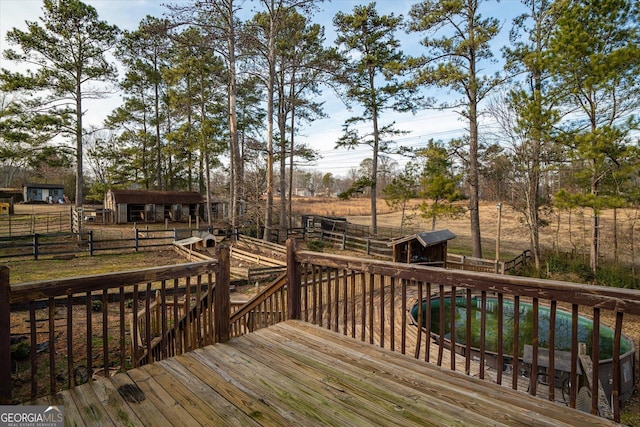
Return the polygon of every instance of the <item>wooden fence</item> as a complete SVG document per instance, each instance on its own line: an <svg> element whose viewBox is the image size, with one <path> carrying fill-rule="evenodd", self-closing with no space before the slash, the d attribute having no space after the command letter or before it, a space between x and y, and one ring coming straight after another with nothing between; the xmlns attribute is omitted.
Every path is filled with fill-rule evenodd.
<svg viewBox="0 0 640 427"><path fill-rule="evenodd" d="M20 258L29 257L37 260L43 257L58 257L66 255L83 253L93 256L96 252L119 251L125 250L130 251L137 251L170 246L176 239L179 230L149 230L137 229L127 230L125 236L113 236L97 234L92 229L78 233L63 232L59 233L37 234L7 237L0 237L0 258Z"/></svg>
<svg viewBox="0 0 640 427"><path fill-rule="evenodd" d="M71 229L71 212L67 210L63 211L28 215L0 215L0 237L24 236L28 234L43 233L69 232Z"/></svg>

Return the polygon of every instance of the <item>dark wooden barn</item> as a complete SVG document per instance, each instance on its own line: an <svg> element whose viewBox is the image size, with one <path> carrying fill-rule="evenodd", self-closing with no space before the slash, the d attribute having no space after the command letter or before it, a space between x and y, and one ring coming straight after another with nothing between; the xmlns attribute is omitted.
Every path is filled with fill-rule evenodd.
<svg viewBox="0 0 640 427"><path fill-rule="evenodd" d="M197 192L163 191L128 190L109 190L105 196L104 207L109 217L109 222L118 224L136 222L162 222L167 219L171 221L183 221L198 214L200 206L203 202L203 196Z"/></svg>

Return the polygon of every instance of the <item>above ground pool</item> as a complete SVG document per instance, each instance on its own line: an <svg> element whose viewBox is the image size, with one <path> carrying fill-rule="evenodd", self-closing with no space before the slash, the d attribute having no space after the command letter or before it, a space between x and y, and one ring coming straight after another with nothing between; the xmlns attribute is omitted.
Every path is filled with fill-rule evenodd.
<svg viewBox="0 0 640 427"><path fill-rule="evenodd" d="M599 376L606 393L610 396L611 388L613 344L614 332L612 328L601 324L599 330L599 355L600 361ZM620 397L623 401L630 396L635 387L634 370L634 359L635 349L632 341L623 335L620 345L621 386ZM494 354L498 353L498 299L494 297L486 297L485 352ZM525 345L531 345L533 340L533 304L519 302L518 358L522 359ZM561 310L556 310L555 331L555 350L571 352L571 313ZM513 357L513 341L514 301L504 298L503 303L503 354L508 357ZM467 296L455 297L455 342L466 346ZM471 338L470 345L473 350L479 351L480 343L482 300L480 296L471 296ZM541 348L549 348L550 310L548 306L538 305L538 343ZM587 354L591 354L593 325L592 320L579 315L578 320L578 342L587 344ZM431 300L430 332L435 338L440 336L440 298L434 296ZM451 296L444 296L444 313L445 321L443 338L450 343L451 339L450 323L451 309ZM411 317L417 324L418 312L418 302L410 310ZM426 325L426 300L422 301L423 325Z"/></svg>

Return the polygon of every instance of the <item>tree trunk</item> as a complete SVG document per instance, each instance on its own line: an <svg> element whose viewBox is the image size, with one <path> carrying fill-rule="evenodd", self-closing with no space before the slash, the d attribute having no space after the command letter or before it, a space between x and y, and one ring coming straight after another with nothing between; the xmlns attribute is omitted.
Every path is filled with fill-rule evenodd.
<svg viewBox="0 0 640 427"><path fill-rule="evenodd" d="M270 17L270 27L268 53L268 62L269 72L267 84L267 162L265 219L263 239L268 241L273 221L272 217L273 203L273 189L274 185L273 180L273 125L274 103L275 55L275 26L272 7L272 13Z"/></svg>
<svg viewBox="0 0 640 427"><path fill-rule="evenodd" d="M234 241L239 223L238 219L239 213L239 200L241 193L243 178L243 166L240 154L237 124L236 98L237 94L236 75L235 42L235 37L233 9L233 0L229 0L229 10L227 18L228 36L227 44L228 48L229 72L229 115L230 147L233 167L232 176L232 194L229 213L232 236L232 241Z"/></svg>

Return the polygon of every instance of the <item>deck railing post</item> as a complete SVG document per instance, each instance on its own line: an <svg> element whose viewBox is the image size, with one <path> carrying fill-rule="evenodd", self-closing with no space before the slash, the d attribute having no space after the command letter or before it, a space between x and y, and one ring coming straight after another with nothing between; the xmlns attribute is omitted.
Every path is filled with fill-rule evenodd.
<svg viewBox="0 0 640 427"><path fill-rule="evenodd" d="M12 387L11 380L11 356L9 351L11 342L10 335L10 283L9 268L0 265L0 348L4 349L0 354L0 404L6 405L11 403L11 391Z"/></svg>
<svg viewBox="0 0 640 427"><path fill-rule="evenodd" d="M214 342L225 342L229 340L230 336L230 254L229 247L224 245L219 245L216 249L216 256L218 261L218 265L216 271L214 295Z"/></svg>
<svg viewBox="0 0 640 427"><path fill-rule="evenodd" d="M296 246L296 240L293 238L289 238L286 243L287 251L287 293L287 319L301 319L301 286L298 265L295 258Z"/></svg>

